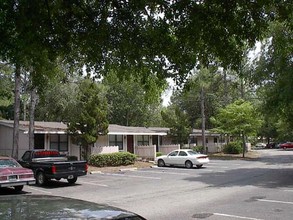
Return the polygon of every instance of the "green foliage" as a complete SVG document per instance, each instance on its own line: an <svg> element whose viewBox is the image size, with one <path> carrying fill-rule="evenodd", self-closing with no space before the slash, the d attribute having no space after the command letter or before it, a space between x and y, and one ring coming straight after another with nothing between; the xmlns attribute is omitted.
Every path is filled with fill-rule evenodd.
<svg viewBox="0 0 293 220"><path fill-rule="evenodd" d="M266 40L262 42L261 53L259 59L257 59L255 63L253 75L251 76L255 83L258 87L262 102L262 111L267 120L267 124L272 124L276 125L281 121L282 127L274 127L278 130L283 130L282 132L278 132L277 136L282 139L287 132L281 128L287 127L288 128L293 126L293 115L292 111L293 103L293 77L292 73L293 65L292 55L293 47L293 14L292 3L289 8L291 15L287 21L283 22L272 22L266 36ZM263 135L267 135L266 133L262 133Z"/></svg>
<svg viewBox="0 0 293 220"><path fill-rule="evenodd" d="M150 74L163 78L171 76L178 81L183 80L199 59L204 66L219 58L225 67L231 64L235 66L241 62L243 47L247 44L251 46L260 38L269 21L275 19L288 19L290 11L290 1L228 1L223 2L174 1L133 1L129 2L121 1L76 1L70 3L62 0L50 1L24 0L12 4L10 0L1 0L0 5L1 10L0 25L0 54L5 60L35 69L36 73L41 73L36 78L39 83L44 76L43 70L48 70L47 64L55 60L59 56L69 65L78 68L81 73L85 64L88 72L94 72L98 75L106 75L110 69L119 68L125 75L130 68L147 79ZM278 9L282 13L280 17Z"/></svg>
<svg viewBox="0 0 293 220"><path fill-rule="evenodd" d="M108 130L107 111L107 103L103 96L101 98L100 90L96 83L95 83L90 80L85 80L79 83L79 88L77 98L77 103L73 110L68 122L68 132L74 135L76 141L80 143L86 150L87 155L87 147L91 144L95 143L99 135L103 135L107 134Z"/></svg>
<svg viewBox="0 0 293 220"><path fill-rule="evenodd" d="M191 128L189 124L189 119L187 114L183 111L182 111L177 107L173 108L175 109L169 109L161 112L162 116L163 119L167 127L170 128L170 134L175 142L180 144L182 146L186 143L188 142L189 135L191 132Z"/></svg>
<svg viewBox="0 0 293 220"><path fill-rule="evenodd" d="M89 164L95 166L99 167L110 166L114 166L129 165L134 164L136 159L136 155L132 154L128 152L116 152L118 153L100 154L94 154L89 157Z"/></svg>
<svg viewBox="0 0 293 220"><path fill-rule="evenodd" d="M109 122L112 124L116 124L128 126L159 126L161 119L156 116L160 116L159 112L161 108L160 102L161 102L160 96L162 92L165 87L165 83L159 87L158 83L144 82L148 84L141 84L141 77L134 78L133 76L129 76L124 78L120 75L119 79L119 72L113 72L113 71L104 78L103 83L107 90L106 95L109 105ZM148 86L148 88L144 87Z"/></svg>
<svg viewBox="0 0 293 220"><path fill-rule="evenodd" d="M198 152L203 153L204 151L204 147L202 146L196 146L192 148L192 150Z"/></svg>
<svg viewBox="0 0 293 220"><path fill-rule="evenodd" d="M14 88L13 77L13 69L11 65L0 62L0 118L11 119L13 118L13 108L14 96L13 92Z"/></svg>
<svg viewBox="0 0 293 220"><path fill-rule="evenodd" d="M213 123L217 126L214 130L219 131L217 132L224 133L234 135L242 135L240 134L249 135L255 135L257 130L261 125L262 120L256 110L251 103L243 100L238 100L233 103L219 110L219 112L215 117L211 119Z"/></svg>
<svg viewBox="0 0 293 220"><path fill-rule="evenodd" d="M161 152L156 152L156 157L162 156L164 154Z"/></svg>
<svg viewBox="0 0 293 220"><path fill-rule="evenodd" d="M224 153L229 154L239 154L243 151L242 150L241 142L232 142L228 143L228 144L224 146L223 151Z"/></svg>

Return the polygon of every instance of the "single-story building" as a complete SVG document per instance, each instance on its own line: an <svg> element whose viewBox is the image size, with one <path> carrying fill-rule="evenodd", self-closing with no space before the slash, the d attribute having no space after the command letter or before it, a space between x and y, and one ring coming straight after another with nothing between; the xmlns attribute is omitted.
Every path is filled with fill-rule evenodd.
<svg viewBox="0 0 293 220"><path fill-rule="evenodd" d="M172 142L170 135L168 136L169 128L147 127L135 127L110 124L108 128L108 134L103 136L99 136L98 140L90 149L90 153L106 153L122 151L133 153L143 158L154 158L156 152L168 153L172 150L180 148L178 144ZM34 128L34 141L35 149L55 149L66 155L75 156L81 159L83 154L82 149L79 144L74 142L70 135L67 132L67 124L60 122L46 122L36 121ZM11 120L0 120L0 155L12 155L13 135L13 126L14 122ZM19 147L18 154L20 158L29 147L29 137L28 133L29 129L29 121L19 121ZM206 142L210 153L211 152L217 152L221 143L219 142L220 138L220 134L214 134L207 131L206 134ZM194 144L201 145L201 132L198 130L194 130L192 134L190 134L190 144Z"/></svg>

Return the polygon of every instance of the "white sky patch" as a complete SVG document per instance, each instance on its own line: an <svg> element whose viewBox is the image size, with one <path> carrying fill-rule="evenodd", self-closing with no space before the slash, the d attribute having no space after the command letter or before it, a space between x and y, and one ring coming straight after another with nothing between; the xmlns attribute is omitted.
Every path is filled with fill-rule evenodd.
<svg viewBox="0 0 293 220"><path fill-rule="evenodd" d="M170 99L172 95L174 86L175 86L175 83L173 79L169 78L168 77L167 81L169 85L168 87L162 95L163 103L162 103L165 107L169 105L170 103Z"/></svg>

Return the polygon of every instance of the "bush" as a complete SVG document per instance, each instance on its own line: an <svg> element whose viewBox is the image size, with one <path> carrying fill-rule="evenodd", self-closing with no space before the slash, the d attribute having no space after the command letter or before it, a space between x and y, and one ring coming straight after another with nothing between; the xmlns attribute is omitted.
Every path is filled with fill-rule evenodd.
<svg viewBox="0 0 293 220"><path fill-rule="evenodd" d="M156 157L162 156L164 154L161 152L156 152Z"/></svg>
<svg viewBox="0 0 293 220"><path fill-rule="evenodd" d="M203 153L204 151L204 147L202 146L196 146L192 148L192 150L198 152Z"/></svg>
<svg viewBox="0 0 293 220"><path fill-rule="evenodd" d="M132 154L128 152L116 152L118 153L99 154L95 154L90 156L89 159L89 165L97 166L98 167L113 166L117 166L134 164L136 159L136 155Z"/></svg>
<svg viewBox="0 0 293 220"><path fill-rule="evenodd" d="M224 146L223 152L229 154L240 154L242 151L242 146L240 142L232 142L228 143L228 144Z"/></svg>

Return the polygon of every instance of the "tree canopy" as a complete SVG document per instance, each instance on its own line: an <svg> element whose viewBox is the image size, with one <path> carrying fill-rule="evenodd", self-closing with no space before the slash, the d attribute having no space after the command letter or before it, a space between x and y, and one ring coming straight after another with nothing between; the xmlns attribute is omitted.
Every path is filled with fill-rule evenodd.
<svg viewBox="0 0 293 220"><path fill-rule="evenodd" d="M255 135L257 130L261 125L262 120L251 103L243 100L236 100L234 103L230 104L223 108L219 110L218 114L213 118L213 122L216 126L215 130L224 134L237 135L235 136L246 135Z"/></svg>
<svg viewBox="0 0 293 220"><path fill-rule="evenodd" d="M237 65L241 61L243 48L246 44L253 45L261 36L269 21L273 19L287 19L290 2L285 0L271 1L217 1L163 1L159 0L149 1L85 1L75 0L70 2L62 0L51 1L37 0L3 0L0 4L0 14L1 56L4 60L34 69L40 78L58 56L66 63L82 70L84 66L98 75L104 75L110 69L117 68L126 75L129 68L134 68L133 73L148 77L150 73L156 75L160 78L171 77L177 79L183 79L199 60L203 64L208 64L218 58L223 65Z"/></svg>

